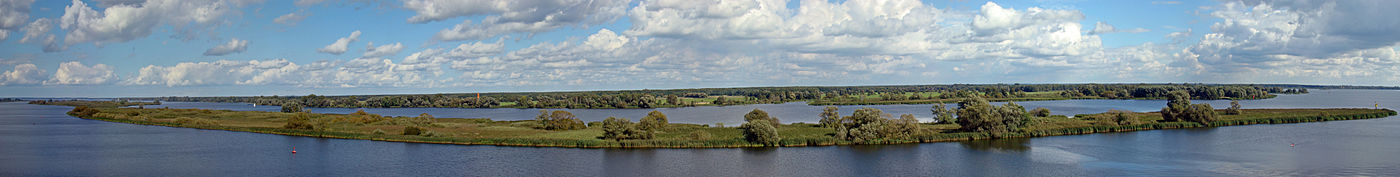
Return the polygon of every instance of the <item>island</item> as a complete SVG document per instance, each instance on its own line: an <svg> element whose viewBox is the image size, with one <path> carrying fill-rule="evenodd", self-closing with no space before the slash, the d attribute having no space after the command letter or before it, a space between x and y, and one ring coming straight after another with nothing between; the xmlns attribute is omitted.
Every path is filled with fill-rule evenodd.
<svg viewBox="0 0 1400 177"><path fill-rule="evenodd" d="M1191 104L1189 91L1172 91L1165 95L1169 102L1160 112L1132 112L1115 110L1103 113L1070 116L1054 115L1042 108L1028 110L1014 103L993 106L987 99L975 96L959 100L954 104L935 104L930 108L937 120L933 122L920 122L909 114L894 116L873 108L859 108L850 115L838 115L837 107L829 106L816 116L822 118L819 123L784 123L757 108L740 118L747 122L740 126L724 127L695 124L669 123L665 115L656 110L634 123L630 119L613 117L597 122L584 122L564 110L543 111L533 120L500 121L481 118L437 118L425 113L415 117L393 117L367 113L362 110L349 114L327 114L309 113L288 107L278 112L151 108L156 102L98 101L32 101L31 104L74 106L68 114L79 118L123 123L315 137L420 143L516 146L595 148L692 148L779 147L942 142L1021 137L1034 137L1132 131L1265 124L1275 124L1379 118L1396 115L1396 111L1385 109L1353 108L1303 109L1241 109L1236 101L1227 109L1216 109L1207 104Z"/></svg>

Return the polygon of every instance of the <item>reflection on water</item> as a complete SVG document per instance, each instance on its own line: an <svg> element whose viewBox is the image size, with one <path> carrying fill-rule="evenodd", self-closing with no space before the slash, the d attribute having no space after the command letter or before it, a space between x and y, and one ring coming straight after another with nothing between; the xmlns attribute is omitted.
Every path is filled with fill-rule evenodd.
<svg viewBox="0 0 1400 177"><path fill-rule="evenodd" d="M1032 148L1029 146L1030 138L1005 138L1003 139L977 140L971 141L965 141L957 142L964 148L985 151L1004 151L1019 152L1026 151Z"/></svg>

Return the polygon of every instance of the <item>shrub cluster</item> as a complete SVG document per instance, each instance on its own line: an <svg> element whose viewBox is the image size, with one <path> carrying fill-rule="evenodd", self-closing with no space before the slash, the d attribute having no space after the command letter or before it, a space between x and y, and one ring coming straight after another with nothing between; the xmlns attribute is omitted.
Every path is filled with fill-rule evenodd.
<svg viewBox="0 0 1400 177"><path fill-rule="evenodd" d="M303 107L301 104L293 103L287 103L281 105L281 112L288 113L304 112Z"/></svg>
<svg viewBox="0 0 1400 177"><path fill-rule="evenodd" d="M1049 109L1041 107L1039 107L1030 111L1030 114L1036 117L1048 117L1051 115L1051 111Z"/></svg>
<svg viewBox="0 0 1400 177"><path fill-rule="evenodd" d="M1001 106L996 106L992 105L986 100L980 97L973 97L959 102L957 112L958 117L956 121L961 127L962 131L981 132L991 133L997 135L1003 133L1018 132L1022 131L1031 123L1030 118L1023 106L1018 105L1013 102L1009 102Z"/></svg>
<svg viewBox="0 0 1400 177"><path fill-rule="evenodd" d="M932 105L931 111L936 120L936 124L951 124L955 122L955 111L947 108L946 104L940 102Z"/></svg>
<svg viewBox="0 0 1400 177"><path fill-rule="evenodd" d="M294 129L298 129L309 130L317 128L311 121L311 116L307 113L295 113L292 117L288 118L286 124L284 124L283 128Z"/></svg>
<svg viewBox="0 0 1400 177"><path fill-rule="evenodd" d="M99 110L85 106L76 106L73 110L69 111L68 114L76 117L83 118L90 118L94 115L101 112Z"/></svg>
<svg viewBox="0 0 1400 177"><path fill-rule="evenodd" d="M1216 120L1216 111L1208 104L1191 104L1189 92L1181 91L1172 91L1168 96L1169 100L1167 106L1162 109L1161 112L1164 121L1172 122L1177 121L1194 122L1199 123L1204 125L1208 125Z"/></svg>
<svg viewBox="0 0 1400 177"><path fill-rule="evenodd" d="M403 130L403 135L419 135L423 134L424 130L421 128L414 126L406 126Z"/></svg>
<svg viewBox="0 0 1400 177"><path fill-rule="evenodd" d="M666 115L658 111L651 111L646 116L642 118L639 122L638 128L644 130L653 131L657 131L666 129L669 125L668 119Z"/></svg>
<svg viewBox="0 0 1400 177"><path fill-rule="evenodd" d="M1230 102L1231 106L1225 111L1224 115L1238 115L1242 113L1241 108L1242 107L1237 100L1233 100Z"/></svg>
<svg viewBox="0 0 1400 177"><path fill-rule="evenodd" d="M602 127L604 131L603 138L606 139L618 140L629 139L650 139L654 137L654 133L647 129L639 128L638 124L632 122L625 118L609 117L602 122Z"/></svg>
<svg viewBox="0 0 1400 177"><path fill-rule="evenodd" d="M899 119L892 119L890 115L885 113L881 110L873 108L861 108L856 110L851 116L843 117L836 129L836 138L851 141L858 144L862 144L884 139L906 139L915 135L921 132L918 122L913 115L909 114L901 115Z"/></svg>
<svg viewBox="0 0 1400 177"><path fill-rule="evenodd" d="M583 129L587 127L585 123L577 118L571 113L566 111L558 110L553 111L541 110L539 115L535 119L539 125L536 128L548 130L568 130Z"/></svg>
<svg viewBox="0 0 1400 177"><path fill-rule="evenodd" d="M780 138L776 129L771 121L759 119L753 119L740 126L742 130L746 141L757 144L760 144L766 146L777 146L781 138Z"/></svg>
<svg viewBox="0 0 1400 177"><path fill-rule="evenodd" d="M838 107L834 106L826 106L823 110L823 112L819 114L820 119L819 122L821 127L831 128L835 128L841 126L842 122L842 118L838 112Z"/></svg>

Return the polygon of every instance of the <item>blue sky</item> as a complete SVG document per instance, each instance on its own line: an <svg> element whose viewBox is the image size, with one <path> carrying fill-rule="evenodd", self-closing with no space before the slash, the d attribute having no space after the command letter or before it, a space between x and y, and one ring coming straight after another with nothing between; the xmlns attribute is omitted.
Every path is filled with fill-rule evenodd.
<svg viewBox="0 0 1400 177"><path fill-rule="evenodd" d="M0 0L0 97L222 96L226 95L389 94L691 88L760 86L997 83L1119 83L1158 82L1339 84L1396 86L1400 81L1400 32L1400 12L1380 8L1400 6L1400 1L1111 1L1074 0L998 1L834 1L559 0L541 1L497 0L321 1L203 0L119 0L63 1Z"/></svg>

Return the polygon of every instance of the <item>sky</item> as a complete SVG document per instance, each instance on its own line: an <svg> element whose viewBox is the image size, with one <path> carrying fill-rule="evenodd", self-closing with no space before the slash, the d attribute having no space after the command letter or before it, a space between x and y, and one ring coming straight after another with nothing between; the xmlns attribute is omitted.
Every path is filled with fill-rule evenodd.
<svg viewBox="0 0 1400 177"><path fill-rule="evenodd" d="M1267 83L1400 86L1400 10L1400 0L1304 1L1161 1L1033 0L1028 1L900 0L826 1L744 0L720 1L692 0L408 0L404 1L334 0L265 1L261 0L0 0L0 97L63 97L337 95L509 92L736 87L1032 83Z"/></svg>

